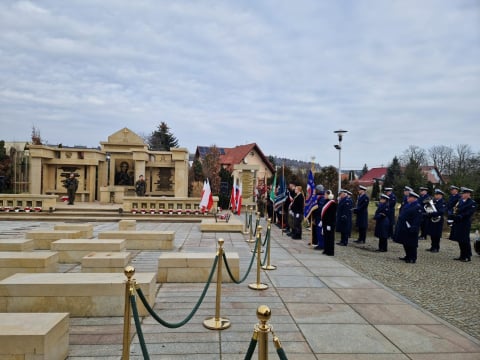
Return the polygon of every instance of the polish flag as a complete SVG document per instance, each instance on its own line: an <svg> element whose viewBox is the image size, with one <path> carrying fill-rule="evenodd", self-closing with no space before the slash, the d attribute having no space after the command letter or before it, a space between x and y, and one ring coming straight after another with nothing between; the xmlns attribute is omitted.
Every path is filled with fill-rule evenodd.
<svg viewBox="0 0 480 360"><path fill-rule="evenodd" d="M242 185L240 182L240 185L236 194L235 202L236 204L236 211L239 216L241 212L242 200Z"/></svg>
<svg viewBox="0 0 480 360"><path fill-rule="evenodd" d="M212 208L213 204L213 197L208 179L204 182L204 185L202 191L201 199L199 207L202 212L208 211Z"/></svg>
<svg viewBox="0 0 480 360"><path fill-rule="evenodd" d="M236 188L234 184L232 187L232 188L230 200L230 205L232 213L236 213Z"/></svg>

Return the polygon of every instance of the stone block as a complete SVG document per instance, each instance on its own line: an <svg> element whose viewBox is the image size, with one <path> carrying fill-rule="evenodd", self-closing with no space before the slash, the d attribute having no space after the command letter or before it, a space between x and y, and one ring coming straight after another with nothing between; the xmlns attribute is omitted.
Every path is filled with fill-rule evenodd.
<svg viewBox="0 0 480 360"><path fill-rule="evenodd" d="M16 239L0 239L0 251L30 251L34 250L34 241L31 239L25 239L20 238Z"/></svg>
<svg viewBox="0 0 480 360"><path fill-rule="evenodd" d="M175 233L174 231L122 231L106 231L98 234L99 239L126 239L126 248L130 250L172 250L174 245Z"/></svg>
<svg viewBox="0 0 480 360"><path fill-rule="evenodd" d="M32 274L18 273L0 281L0 312L28 312L32 313L41 312L66 312L75 317L98 317L123 316L124 312L126 277L123 273L66 273ZM138 285L142 290L150 306L154 305L156 288L156 272L147 272L145 273L136 273L134 277ZM141 316L149 315L141 301L137 301L138 311Z"/></svg>
<svg viewBox="0 0 480 360"><path fill-rule="evenodd" d="M42 251L40 252L0 252L0 279L3 279L17 273L40 273L57 272L58 252Z"/></svg>
<svg viewBox="0 0 480 360"><path fill-rule="evenodd" d="M77 239L81 238L81 232L74 230L33 230L25 233L25 239L34 239L34 248L42 250L51 250L51 242L61 239Z"/></svg>
<svg viewBox="0 0 480 360"><path fill-rule="evenodd" d="M69 337L69 313L0 313L0 359L17 360L15 359L36 360L63 360L68 357Z"/></svg>
<svg viewBox="0 0 480 360"><path fill-rule="evenodd" d="M54 225L54 230L73 230L78 231L81 233L80 237L90 239L88 238L93 238L93 232L94 228L93 224L85 223L65 223L63 224L58 224Z"/></svg>
<svg viewBox="0 0 480 360"><path fill-rule="evenodd" d="M215 253L164 253L160 255L158 263L157 282L162 283L178 282L179 283L201 283L207 281L216 255ZM239 257L238 253L231 252L227 252L226 256L230 270L235 279L239 280ZM222 282L232 282L224 264L222 270ZM213 277L212 281L216 282L217 276L216 272Z"/></svg>
<svg viewBox="0 0 480 360"><path fill-rule="evenodd" d="M118 229L121 231L132 231L136 230L136 220L120 220L118 224Z"/></svg>
<svg viewBox="0 0 480 360"><path fill-rule="evenodd" d="M201 220L200 229L203 232L244 232L244 223L238 219L234 219L230 218L229 222L221 221L216 222L214 218L210 218Z"/></svg>
<svg viewBox="0 0 480 360"><path fill-rule="evenodd" d="M126 241L123 239L61 239L51 243L51 250L59 252L59 263L80 263L83 257L89 254L89 253L97 251L116 252L124 251L126 248Z"/></svg>
<svg viewBox="0 0 480 360"><path fill-rule="evenodd" d="M130 252L92 252L82 258L82 272L118 272L122 273L130 261L132 256Z"/></svg>

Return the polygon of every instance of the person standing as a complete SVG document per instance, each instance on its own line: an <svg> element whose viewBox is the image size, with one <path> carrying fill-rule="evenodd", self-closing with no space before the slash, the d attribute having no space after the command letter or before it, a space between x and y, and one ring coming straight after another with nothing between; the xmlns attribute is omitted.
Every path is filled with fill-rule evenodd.
<svg viewBox="0 0 480 360"><path fill-rule="evenodd" d="M65 182L65 186L67 190L68 200L68 205L74 205L75 198L76 192L78 189L78 181L75 176L75 173L70 173L69 178L67 178Z"/></svg>
<svg viewBox="0 0 480 360"><path fill-rule="evenodd" d="M429 194L428 193L428 188L426 187L420 187L419 190L419 202L421 206L423 214L423 215L420 228L420 235L419 240L426 240L427 236L426 230L427 230L428 219L426 211L424 208L424 204L430 200L431 198Z"/></svg>
<svg viewBox="0 0 480 360"><path fill-rule="evenodd" d="M453 219L453 229L454 241L459 242L460 256L454 259L464 262L470 262L472 254L470 235L472 217L476 210L477 206L476 202L471 197L473 190L465 187L460 188L461 198L458 203L458 204L454 210Z"/></svg>
<svg viewBox="0 0 480 360"><path fill-rule="evenodd" d="M352 212L353 204L349 194L352 195L348 190L342 189L340 191L338 204L337 208L336 223L336 232L339 232L341 234L341 238L337 245L343 246L347 246L349 237L351 233L352 223Z"/></svg>
<svg viewBox="0 0 480 360"><path fill-rule="evenodd" d="M384 190L386 195L389 197L388 204L388 208L389 212L388 213L389 225L388 236L389 238L393 238L393 231L395 223L395 209L397 200L392 188L387 186Z"/></svg>
<svg viewBox="0 0 480 360"><path fill-rule="evenodd" d="M298 240L302 238L302 224L304 216L304 212L305 200L301 186L296 186L294 192L295 190L295 195L291 204L291 210L293 214L292 228L291 237L293 239Z"/></svg>
<svg viewBox="0 0 480 360"><path fill-rule="evenodd" d="M450 194L447 205L447 223L448 221L450 227L450 231L449 240L454 240L453 233L453 228L454 227L450 226L453 221L453 215L455 207L458 203L461 198L458 187L454 185L449 186Z"/></svg>
<svg viewBox="0 0 480 360"><path fill-rule="evenodd" d="M323 254L330 256L334 256L335 238L335 231L337 208L337 203L335 202L333 194L331 190L327 190L325 193L326 201L322 208L321 215L321 219L322 227L324 242L324 249Z"/></svg>
<svg viewBox="0 0 480 360"><path fill-rule="evenodd" d="M427 220L428 218L426 233L430 235L431 241L431 247L425 250L434 253L438 253L440 248L440 239L441 239L444 222L444 215L446 211L446 206L445 202L443 198L444 192L439 189L434 189L434 198L433 203L436 211L427 212Z"/></svg>
<svg viewBox="0 0 480 360"><path fill-rule="evenodd" d="M398 258L408 263L415 263L417 259L417 252L419 233L422 216L422 209L418 201L419 195L411 190L407 198L407 203L402 208L400 212L396 226L395 235L395 241L404 245L403 246L405 251L405 257Z"/></svg>
<svg viewBox="0 0 480 360"><path fill-rule="evenodd" d="M366 191L368 189L364 186L359 186L359 196L357 200L357 206L352 210L356 215L356 227L357 225L359 235L357 240L353 242L357 243L365 244L366 239L366 235L368 227L368 212L369 198Z"/></svg>
<svg viewBox="0 0 480 360"><path fill-rule="evenodd" d="M410 192L413 192L413 189L411 187L407 186L405 186L403 192L403 197L402 202L400 207L399 212L400 213L404 205L405 206L407 203L408 197Z"/></svg>
<svg viewBox="0 0 480 360"><path fill-rule="evenodd" d="M316 250L324 250L324 240L322 226L321 215L322 209L326 202L327 201L325 197L325 191L323 185L317 185L315 188L315 192L317 196L317 202L312 211L313 224L312 225L312 244L317 245L313 248Z"/></svg>
<svg viewBox="0 0 480 360"><path fill-rule="evenodd" d="M388 248L388 241L390 224L389 213L389 202L390 198L387 194L382 194L374 216L376 223L374 232L374 236L379 237L379 242L377 252L387 252Z"/></svg>
<svg viewBox="0 0 480 360"><path fill-rule="evenodd" d="M135 191L136 195L141 197L144 196L145 196L146 190L146 183L143 175L140 175L138 180L136 181L135 186Z"/></svg>

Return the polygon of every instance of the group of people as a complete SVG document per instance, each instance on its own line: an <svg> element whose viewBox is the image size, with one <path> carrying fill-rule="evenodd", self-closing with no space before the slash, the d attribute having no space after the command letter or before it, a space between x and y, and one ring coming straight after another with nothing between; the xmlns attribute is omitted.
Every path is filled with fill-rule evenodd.
<svg viewBox="0 0 480 360"><path fill-rule="evenodd" d="M449 239L459 242L460 256L454 259L464 262L471 261L472 252L470 240L471 222L477 205L472 198L473 189L451 185L448 201L444 200L445 192L435 188L433 196L430 196L426 187L420 187L417 194L410 186L404 186L404 195L399 208L398 219L395 218L397 200L392 188L386 187L381 195L373 218L375 222L374 236L379 239L377 252L387 252L389 239L403 245L406 256L399 258L407 263L416 263L418 242L430 235L431 243L427 251L434 253L439 253L445 217L450 228ZM337 246L347 246L352 233L353 216L356 215L355 225L358 230L358 239L354 243L365 244L369 219L368 208L370 200L365 186L358 186L358 195L355 205L351 191L341 188L336 202L332 190L327 190L321 185L316 185L317 202L311 213L312 244L316 250L323 250L324 254L333 256L335 245L335 231L341 235ZM305 200L301 186L289 184L289 195L282 208L277 215L278 223L283 223L287 234L294 239L301 239Z"/></svg>

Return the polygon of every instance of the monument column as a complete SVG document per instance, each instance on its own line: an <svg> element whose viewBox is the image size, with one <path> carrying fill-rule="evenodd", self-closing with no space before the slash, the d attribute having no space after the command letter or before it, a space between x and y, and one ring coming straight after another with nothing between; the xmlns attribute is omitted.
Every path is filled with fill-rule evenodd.
<svg viewBox="0 0 480 360"><path fill-rule="evenodd" d="M41 174L42 172L42 161L40 157L31 157L30 162L30 174L29 193L34 194L41 194L41 190L42 178Z"/></svg>

